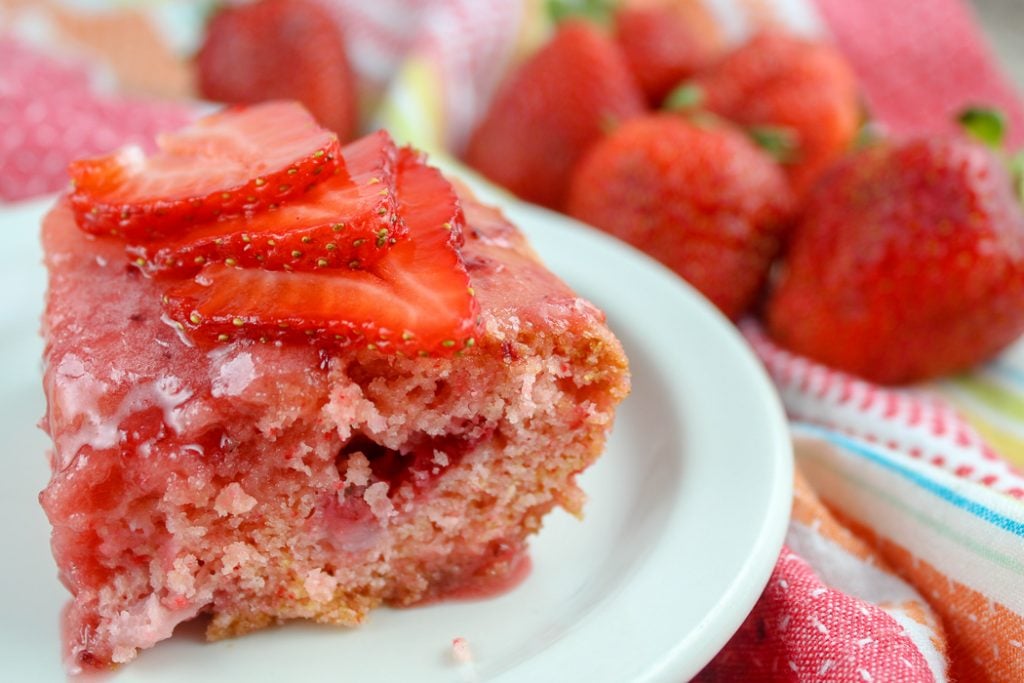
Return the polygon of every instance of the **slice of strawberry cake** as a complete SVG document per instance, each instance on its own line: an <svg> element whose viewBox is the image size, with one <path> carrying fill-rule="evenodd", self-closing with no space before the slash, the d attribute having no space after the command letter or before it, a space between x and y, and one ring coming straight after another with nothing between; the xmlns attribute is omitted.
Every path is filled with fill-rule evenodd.
<svg viewBox="0 0 1024 683"><path fill-rule="evenodd" d="M161 150L150 158L131 150L73 165L74 188L44 219L43 238L50 281L44 324L46 428L53 440L52 479L40 498L53 527L52 545L62 580L73 595L65 629L72 667L101 667L128 661L198 614L209 614L209 638L237 635L291 618L354 626L376 605L409 605L500 583L521 569L527 538L556 504L578 514L584 497L574 480L601 452L617 406L628 391L627 361L600 313L542 266L519 232L498 213L454 188L419 156L379 132L343 149L295 104L271 103L215 115L160 142Z"/></svg>

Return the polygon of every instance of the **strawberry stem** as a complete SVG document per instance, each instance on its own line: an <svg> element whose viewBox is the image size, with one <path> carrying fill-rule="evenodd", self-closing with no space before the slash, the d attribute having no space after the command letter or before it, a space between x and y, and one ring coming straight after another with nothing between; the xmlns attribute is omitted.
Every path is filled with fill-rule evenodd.
<svg viewBox="0 0 1024 683"><path fill-rule="evenodd" d="M1000 110L982 107L968 107L959 114L957 119L961 126L968 136L996 151L1002 150L1007 126L1006 117Z"/></svg>
<svg viewBox="0 0 1024 683"><path fill-rule="evenodd" d="M794 130L785 127L767 126L753 126L747 129L747 133L754 142L771 156L779 163L790 163L796 160L799 147L797 136Z"/></svg>
<svg viewBox="0 0 1024 683"><path fill-rule="evenodd" d="M666 97L662 104L662 109L668 111L687 111L695 109L701 106L705 98L705 93L701 87L692 83L684 82L671 91Z"/></svg>

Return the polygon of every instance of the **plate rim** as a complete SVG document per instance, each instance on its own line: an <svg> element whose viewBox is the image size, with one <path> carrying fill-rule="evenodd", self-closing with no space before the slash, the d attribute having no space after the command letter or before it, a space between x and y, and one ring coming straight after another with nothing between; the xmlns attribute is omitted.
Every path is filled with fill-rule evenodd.
<svg viewBox="0 0 1024 683"><path fill-rule="evenodd" d="M695 290L658 262L614 238L561 214L520 202L503 191L483 182L470 171L458 167L453 170L481 198L500 207L510 216L525 215L536 217L526 220L513 220L535 245L537 228L530 229L534 220L555 224L577 238L599 246L605 252L613 251L636 263L689 299L736 348L740 349L755 389L763 400L766 413L775 426L765 447L773 461L770 503L763 513L763 523L755 545L716 605L716 611L725 602L733 609L717 615L710 623L700 623L699 633L689 633L658 660L650 663L640 675L631 679L634 683L684 680L698 673L721 649L746 618L768 581L783 543L791 506L793 478L793 452L788 427L781 401L767 373L738 330ZM54 195L1 206L2 213L42 211L54 202ZM522 680L522 668L518 666L497 675L496 681ZM543 667L545 649L527 660ZM452 163L439 160L441 166L451 168Z"/></svg>

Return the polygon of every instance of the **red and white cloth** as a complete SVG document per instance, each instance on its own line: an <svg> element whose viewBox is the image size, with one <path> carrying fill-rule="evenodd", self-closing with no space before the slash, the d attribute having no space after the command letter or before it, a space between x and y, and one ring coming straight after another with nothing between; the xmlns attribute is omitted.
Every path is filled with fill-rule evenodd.
<svg viewBox="0 0 1024 683"><path fill-rule="evenodd" d="M68 184L67 165L73 159L106 152L125 144L139 144L151 148L157 132L179 128L192 117L190 106L130 98L116 93L107 93L93 83L100 77L80 62L45 55L12 36L0 34L0 193L0 201L18 200L56 191Z"/></svg>
<svg viewBox="0 0 1024 683"><path fill-rule="evenodd" d="M1024 465L1024 346L1018 346L973 374L937 384L900 390L881 388L776 348L754 322L741 329L774 380L792 420L798 471L791 523L785 547L762 597L737 634L699 676L699 680L843 681L1024 680L1024 480L1013 464ZM189 98L188 82L165 56L173 53L184 66L210 1L190 3L153 2L142 12L111 1L123 18L106 24L138 28L141 15L166 42L145 41L146 58L154 65L149 91L181 96L173 101L126 94L119 85L147 86L138 69L124 70L111 46L84 39L81 21L96 26L96 14L78 18L81 2L0 0L0 201L18 200L62 188L67 161L131 142L147 143L156 131L180 126L205 106ZM774 23L834 39L859 74L872 115L895 135L950 132L950 114L967 104L996 104L1009 114L1012 143L1024 143L1024 107L999 70L964 0L893 3L883 0L674 0L703 4L730 38L737 41L761 24ZM379 122L425 148L457 150L510 63L542 41L547 27L538 2L502 0L323 0L336 12Z"/></svg>

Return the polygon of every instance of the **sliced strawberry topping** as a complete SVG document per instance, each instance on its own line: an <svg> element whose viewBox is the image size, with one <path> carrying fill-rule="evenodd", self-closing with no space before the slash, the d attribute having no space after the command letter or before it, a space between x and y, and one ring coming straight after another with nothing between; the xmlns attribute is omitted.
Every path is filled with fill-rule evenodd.
<svg viewBox="0 0 1024 683"><path fill-rule="evenodd" d="M139 148L129 147L107 156L72 162L70 169L75 189L70 197L79 227L93 234L121 236L130 241L148 241L182 233L189 225L260 210L305 193L313 184L332 177L340 161L340 146L336 134L319 128L312 117L297 103L271 102L250 107L232 108L202 119L188 129L158 138L159 152L147 158Z"/></svg>
<svg viewBox="0 0 1024 683"><path fill-rule="evenodd" d="M132 245L128 250L146 271L163 276L192 276L206 264L217 262L273 270L310 270L322 268L365 268L380 259L395 242L408 233L405 223L399 219L395 187L396 146L387 132L378 131L346 146L341 152L345 171L316 186L300 198L276 208L254 214L201 225L182 238L155 243Z"/></svg>
<svg viewBox="0 0 1024 683"><path fill-rule="evenodd" d="M399 155L397 185L399 212L409 230L409 238L394 244L384 257L364 271L344 270L309 272L293 272L235 268L222 264L208 265L193 279L171 287L165 299L168 314L200 341L227 341L240 335L261 340L307 340L327 345L371 344L385 350L427 353L447 353L471 346L478 310L458 248L464 218L452 187L437 170L425 165L412 151L402 150Z"/></svg>

